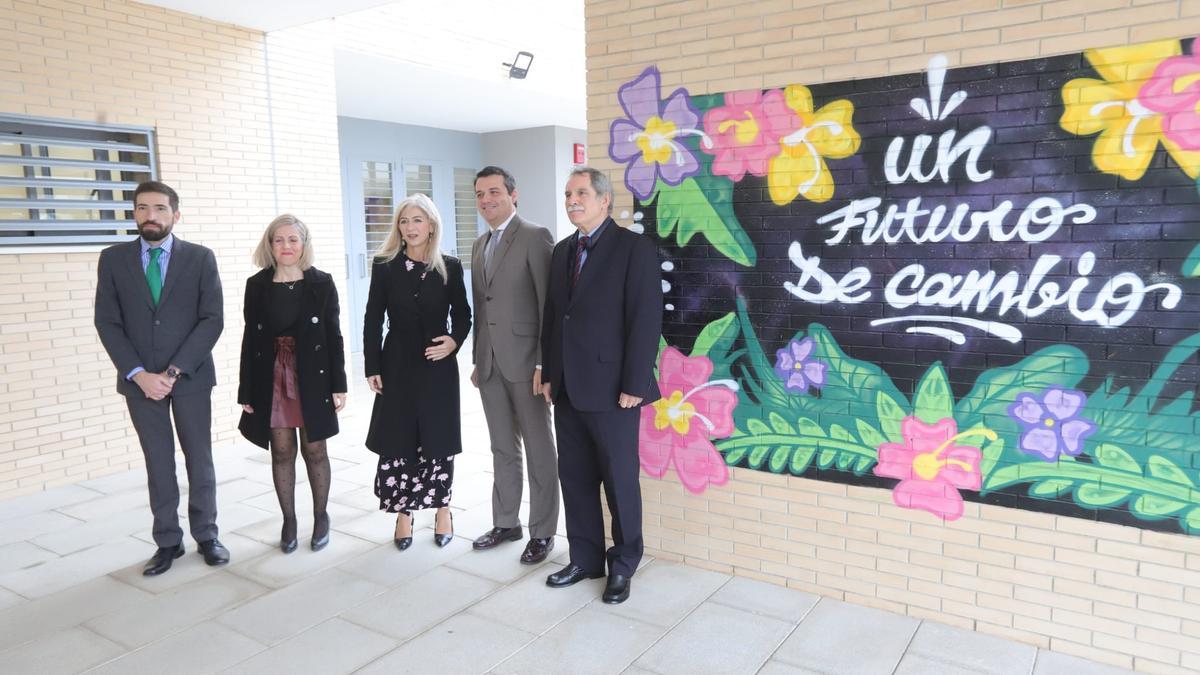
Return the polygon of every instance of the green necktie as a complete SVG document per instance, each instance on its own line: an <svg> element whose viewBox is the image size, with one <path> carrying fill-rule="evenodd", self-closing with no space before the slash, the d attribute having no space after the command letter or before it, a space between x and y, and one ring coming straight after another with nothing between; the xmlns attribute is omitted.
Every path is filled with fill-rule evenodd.
<svg viewBox="0 0 1200 675"><path fill-rule="evenodd" d="M149 248L150 259L146 269L146 277L155 307L158 305L162 289L162 276L160 266L158 261L163 249L159 247Z"/></svg>

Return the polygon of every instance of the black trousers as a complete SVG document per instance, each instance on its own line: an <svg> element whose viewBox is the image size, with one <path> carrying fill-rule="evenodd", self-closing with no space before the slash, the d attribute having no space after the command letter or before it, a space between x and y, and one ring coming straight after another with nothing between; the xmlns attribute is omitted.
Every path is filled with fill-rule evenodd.
<svg viewBox="0 0 1200 675"><path fill-rule="evenodd" d="M184 395L172 395L159 401L138 397L126 397L127 406L145 457L151 510L153 515L153 538L158 547L172 547L181 543L183 536L177 512L180 500L175 461L175 431L177 431L185 459L189 488L188 520L192 536L198 542L206 541L217 537L216 481L212 458L211 429L211 389Z"/></svg>
<svg viewBox="0 0 1200 675"><path fill-rule="evenodd" d="M558 469L565 515L571 562L592 574L604 574L606 561L609 574L633 575L642 557L644 546L642 531L642 504L640 490L638 445L640 410L636 408L597 412L578 411L574 407L565 391L554 406L554 417L558 446ZM606 550L602 507L599 500L602 486L612 518L613 546Z"/></svg>

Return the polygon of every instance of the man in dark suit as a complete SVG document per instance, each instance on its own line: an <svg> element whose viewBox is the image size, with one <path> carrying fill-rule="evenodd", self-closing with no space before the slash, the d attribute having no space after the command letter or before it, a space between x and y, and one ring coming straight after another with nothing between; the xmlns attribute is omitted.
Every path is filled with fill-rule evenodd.
<svg viewBox="0 0 1200 675"><path fill-rule="evenodd" d="M189 485L189 526L207 565L221 565L229 562L229 553L217 538L215 480L211 448L211 389L216 383L212 350L223 328L223 296L215 258L210 249L175 238L170 232L180 217L178 194L161 182L149 181L138 185L134 197L134 216L140 237L133 241L108 247L99 257L94 323L104 346L117 369L117 391L123 395L145 456L156 552L142 571L150 577L167 571L184 550L177 511L180 497L176 476L174 435L177 431L185 458Z"/></svg>
<svg viewBox="0 0 1200 675"><path fill-rule="evenodd" d="M557 462L551 427L549 404L541 397L540 333L554 239L548 229L524 220L516 212L517 189L514 178L501 167L487 166L477 174L475 184L477 208L491 229L475 241L472 251L472 285L475 311L473 384L479 388L490 435L494 463L493 528L473 541L477 551L522 538L519 515L523 485L521 444L523 440L530 487L529 529L531 538L519 560L526 565L543 562L553 548L559 509Z"/></svg>
<svg viewBox="0 0 1200 675"><path fill-rule="evenodd" d="M608 578L602 598L608 604L622 603L629 595L631 580L643 553L638 444L640 407L661 398L653 373L662 322L661 275L655 247L650 240L617 225L610 217L613 198L611 184L604 173L582 166L571 172L564 195L568 217L579 230L554 248L542 333L542 352L545 366L543 393L547 401L553 401L559 452L559 470L570 550L570 564L547 578L547 586L567 587L583 579L603 577L607 560ZM599 491L602 484L611 516L613 547L606 549Z"/></svg>

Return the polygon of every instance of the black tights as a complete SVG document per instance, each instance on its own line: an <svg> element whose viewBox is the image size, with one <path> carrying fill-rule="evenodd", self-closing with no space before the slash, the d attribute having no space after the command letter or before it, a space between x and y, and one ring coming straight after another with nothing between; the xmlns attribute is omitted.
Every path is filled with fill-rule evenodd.
<svg viewBox="0 0 1200 675"><path fill-rule="evenodd" d="M296 529L295 501L294 496L297 447L297 430L293 428L272 428L270 440L274 486L284 519L285 538L294 538ZM323 523L329 523L326 511L331 478L331 471L325 441L308 442L306 431L302 427L299 431L301 453L304 459L312 493L315 525L319 527Z"/></svg>

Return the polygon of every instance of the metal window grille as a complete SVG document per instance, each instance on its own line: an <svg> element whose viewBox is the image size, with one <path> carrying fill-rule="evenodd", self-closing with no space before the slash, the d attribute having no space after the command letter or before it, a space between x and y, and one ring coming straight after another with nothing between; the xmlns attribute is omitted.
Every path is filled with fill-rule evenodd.
<svg viewBox="0 0 1200 675"><path fill-rule="evenodd" d="M466 270L471 268L471 251L473 243L479 232L479 221L476 209L474 184L476 169L454 168L454 214L456 230L457 254Z"/></svg>
<svg viewBox="0 0 1200 675"><path fill-rule="evenodd" d="M136 233L131 202L137 183L157 177L154 132L151 128L79 123L72 121L0 115L0 247L37 245L100 244L126 240Z"/></svg>
<svg viewBox="0 0 1200 675"><path fill-rule="evenodd" d="M362 167L363 210L366 250L370 256L379 249L390 232L393 213L393 171L391 163L380 161L363 161ZM367 265L368 274L371 267Z"/></svg>
<svg viewBox="0 0 1200 675"><path fill-rule="evenodd" d="M405 188L408 195L419 193L423 194L433 200L433 173L431 165L411 164L406 164L404 168L405 170Z"/></svg>

